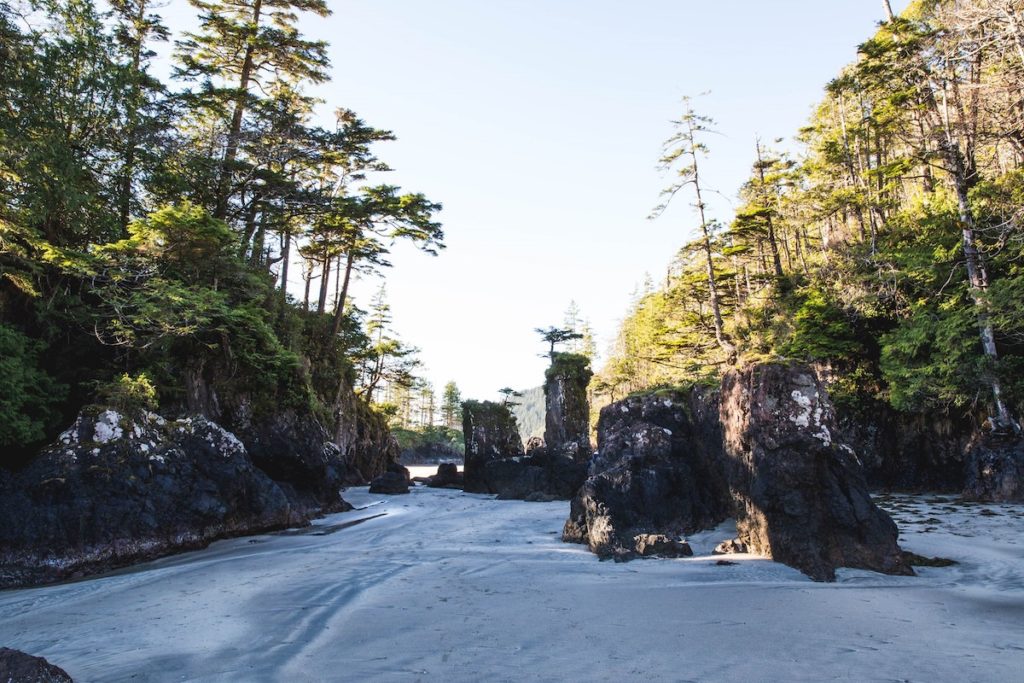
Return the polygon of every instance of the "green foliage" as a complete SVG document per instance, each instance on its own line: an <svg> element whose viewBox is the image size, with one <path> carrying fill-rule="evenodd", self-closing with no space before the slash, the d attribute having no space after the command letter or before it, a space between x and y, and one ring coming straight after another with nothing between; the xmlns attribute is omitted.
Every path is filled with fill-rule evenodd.
<svg viewBox="0 0 1024 683"><path fill-rule="evenodd" d="M400 448L404 451L413 451L428 452L434 447L441 449L454 451L460 455L464 454L465 446L462 431L441 426L428 426L417 429L410 429L396 428L391 431L398 442Z"/></svg>
<svg viewBox="0 0 1024 683"><path fill-rule="evenodd" d="M971 307L937 307L925 305L919 308L895 330L882 337L881 371L889 387L890 400L895 407L903 409L942 408L953 406L963 406L971 402L983 389L984 362L979 350L979 343L976 330L977 320Z"/></svg>
<svg viewBox="0 0 1024 683"><path fill-rule="evenodd" d="M6 454L28 444L36 444L45 438L47 429L52 428L59 417L58 408L66 389L40 368L40 357L44 345L31 339L13 327L0 323L0 451ZM0 465L9 464L8 457L0 458Z"/></svg>
<svg viewBox="0 0 1024 683"><path fill-rule="evenodd" d="M441 206L420 194L377 183L369 174L389 170L372 148L395 135L369 126L347 108L337 108L337 125L329 129L312 124L317 100L302 91L327 79L327 43L306 39L298 29L300 14L329 15L324 0L193 0L199 27L177 42L177 86L170 88L149 73L155 42L171 38L151 0L110 0L101 11L92 0L31 2L31 20L0 1L0 167L0 350L10 388L3 400L0 449L29 447L54 435L58 415L65 420L99 392L122 410L155 406L172 413L209 409L202 395L250 405L257 414L289 408L312 412L329 427L361 377L367 403L377 382L414 383L415 351L387 332L387 310L375 310L369 320L346 297L350 278L388 266L388 250L399 239L433 255L443 248L443 232L435 217ZM307 283L319 278L322 296L315 307L291 299L295 257L302 258ZM345 279L329 316L329 284ZM381 418L359 403L355 411L372 422Z"/></svg>
<svg viewBox="0 0 1024 683"><path fill-rule="evenodd" d="M857 338L856 330L843 309L819 289L808 287L793 296L789 309L792 313L792 330L789 338L779 344L780 355L809 361L824 360L842 360L855 359L863 354L864 348Z"/></svg>
<svg viewBox="0 0 1024 683"><path fill-rule="evenodd" d="M557 377L576 380L584 384L588 383L593 374L590 365L590 358L582 354L560 353L555 352L551 364L545 371L545 379L550 381Z"/></svg>
<svg viewBox="0 0 1024 683"><path fill-rule="evenodd" d="M145 372L133 377L125 373L108 382L100 384L97 389L97 397L101 404L112 407L124 414L132 415L142 411L158 409L158 400L156 388L149 376Z"/></svg>
<svg viewBox="0 0 1024 683"><path fill-rule="evenodd" d="M1020 125L1006 107L1004 94L1024 87L1019 61L1006 56L1019 48L1019 31L1006 22L1001 3L914 1L903 16L881 24L877 33L860 46L858 58L835 77L798 139L804 146L799 163L758 144L750 177L740 190L740 203L728 231L707 231L704 239L684 246L671 264L664 286L638 293L622 325L612 357L590 385L600 404L635 391L720 376L734 360L717 349L725 337L736 344L740 361L792 358L819 364L830 378L833 399L848 410L866 410L883 398L904 410L987 411L995 424L1010 424L1024 406L1024 175L1017 151L1010 152L1005 141ZM697 164L707 150L698 142L709 123L687 107L661 162L678 171L664 198L700 184Z"/></svg>

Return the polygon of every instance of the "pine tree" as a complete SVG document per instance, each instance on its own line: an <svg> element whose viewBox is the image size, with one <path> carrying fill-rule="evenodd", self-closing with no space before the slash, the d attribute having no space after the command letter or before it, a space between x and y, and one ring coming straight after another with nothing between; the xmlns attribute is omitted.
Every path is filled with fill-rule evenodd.
<svg viewBox="0 0 1024 683"><path fill-rule="evenodd" d="M245 118L261 96L255 93L270 91L273 81L320 83L327 79L326 43L303 39L297 28L298 12L307 12L326 18L330 13L325 0L188 0L199 12L199 32L185 34L185 39L177 43L178 77L198 84L198 91L193 95L199 104L225 118L220 132L223 143L214 196L213 214L217 218L227 218L235 191L234 180L240 168L238 159Z"/></svg>
<svg viewBox="0 0 1024 683"><path fill-rule="evenodd" d="M461 429L462 415L462 398L459 389L454 381L449 381L444 388L442 400L442 418L447 429Z"/></svg>
<svg viewBox="0 0 1024 683"><path fill-rule="evenodd" d="M700 158L708 153L708 148L700 138L712 132L713 119L694 112L690 97L683 97L683 113L680 119L673 122L675 133L664 143L663 152L658 165L663 171L673 171L675 176L672 182L661 194L663 202L652 211L650 218L656 218L663 214L677 194L688 187L692 187L696 200L694 206L697 211L702 238L701 245L704 251L708 292L716 340L731 362L735 360L737 349L725 332L722 308L715 269L712 235L715 225L707 216L704 195L706 189L703 184L700 168Z"/></svg>

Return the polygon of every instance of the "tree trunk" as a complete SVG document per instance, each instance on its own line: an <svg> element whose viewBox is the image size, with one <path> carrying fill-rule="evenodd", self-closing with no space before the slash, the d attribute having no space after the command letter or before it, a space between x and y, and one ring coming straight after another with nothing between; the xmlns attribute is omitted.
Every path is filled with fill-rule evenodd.
<svg viewBox="0 0 1024 683"><path fill-rule="evenodd" d="M242 123L247 102L248 89L254 63L254 48L256 35L259 30L263 0L255 0L251 24L252 28L245 50L239 80L238 93L226 142L224 155L221 167L214 218L226 219L231 187L231 178L238 151Z"/></svg>
<svg viewBox="0 0 1024 683"><path fill-rule="evenodd" d="M339 334L341 325L344 315L344 306L346 301L354 265L354 250L350 250L346 258L342 288L336 304L331 334L334 338Z"/></svg>
<svg viewBox="0 0 1024 683"><path fill-rule="evenodd" d="M776 276L782 278L784 274L775 233L774 222L770 213L767 217L767 226L768 240ZM766 183L763 163L762 149L758 139L756 146L759 174L763 192Z"/></svg>
<svg viewBox="0 0 1024 683"><path fill-rule="evenodd" d="M891 5L890 0L882 0L887 22L891 23L895 21L895 16Z"/></svg>
<svg viewBox="0 0 1024 683"><path fill-rule="evenodd" d="M989 283L984 260L977 247L975 236L976 225L969 203L969 186L960 150L950 141L945 141L943 152L949 167L957 197L959 217L962 229L962 242L971 296L977 310L979 333L985 355L994 363L999 358L985 294ZM992 420L996 428L1009 428L1020 430L1005 404L1000 380L994 373L985 378L990 386L997 415Z"/></svg>
<svg viewBox="0 0 1024 683"><path fill-rule="evenodd" d="M287 301L288 284L290 257L291 241L291 234L290 229L285 228L282 239L281 250L281 258L282 262L280 279L281 279L280 287L282 294L282 301L286 303Z"/></svg>
<svg viewBox="0 0 1024 683"><path fill-rule="evenodd" d="M139 125L138 117L142 96L142 78L141 69L143 48L146 37L144 28L147 2L141 1L138 6L138 11L133 18L135 22L131 56L132 92L128 99L126 118L127 125L124 154L124 163L118 183L119 220L122 230L126 235L130 217L132 190L132 181L135 171L139 133Z"/></svg>
<svg viewBox="0 0 1024 683"><path fill-rule="evenodd" d="M325 313L333 262L333 257L325 256L322 265L322 279L320 285L320 290L317 309L317 314L323 314Z"/></svg>

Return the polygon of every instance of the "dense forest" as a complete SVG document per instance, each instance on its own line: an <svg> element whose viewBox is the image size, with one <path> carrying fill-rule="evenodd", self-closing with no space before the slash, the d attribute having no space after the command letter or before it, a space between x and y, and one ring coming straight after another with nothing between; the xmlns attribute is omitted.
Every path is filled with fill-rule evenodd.
<svg viewBox="0 0 1024 683"><path fill-rule="evenodd" d="M208 413L211 405L241 398L253 413L290 408L314 414L329 428L343 398L357 392L368 406L377 388L389 382L408 383L416 363L411 350L394 337L383 292L365 313L351 303L352 278L388 267L388 248L402 240L435 255L443 246L443 232L436 218L440 204L377 179L390 168L377 155L378 144L395 139L391 132L375 128L344 107L336 108L331 126L319 126L326 103L307 95L308 87L328 80L327 44L306 39L298 29L300 17L329 15L325 0L189 0L198 18L195 31L171 37L152 0L30 0L0 2L0 454L0 466L18 466L86 404L96 402L132 409ZM154 46L172 40L173 74L166 83L153 76Z"/></svg>
<svg viewBox="0 0 1024 683"><path fill-rule="evenodd" d="M1017 429L1016 415L1024 404L1024 126L1024 17L1013 0L915 0L901 16L889 15L872 38L860 46L857 59L830 82L810 121L799 131L797 151L788 153L767 142L751 143L752 169L733 216L712 215L706 202L715 180L704 176L704 162L713 149L714 122L698 111L708 100L686 100L659 162L673 179L652 215L657 218L669 202L692 202L694 240L678 251L661 286L648 285L634 300L604 368L591 386L603 402L657 386L716 380L727 367L746 360L781 357L813 362L829 377L836 401L862 410L883 401L902 411L969 413L997 427Z"/></svg>

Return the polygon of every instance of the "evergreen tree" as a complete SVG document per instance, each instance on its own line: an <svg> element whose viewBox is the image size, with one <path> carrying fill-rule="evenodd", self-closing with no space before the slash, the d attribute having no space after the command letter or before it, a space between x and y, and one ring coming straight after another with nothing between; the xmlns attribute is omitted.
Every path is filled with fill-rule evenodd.
<svg viewBox="0 0 1024 683"><path fill-rule="evenodd" d="M462 398L461 393L454 381L450 381L444 387L442 399L442 418L445 426L449 429L461 429L462 415Z"/></svg>
<svg viewBox="0 0 1024 683"><path fill-rule="evenodd" d="M235 192L235 176L244 166L238 160L245 118L261 97L255 93L269 91L274 81L321 83L326 80L328 63L325 43L303 39L297 28L298 12L307 12L323 17L331 13L324 0L188 0L199 12L199 32L185 34L185 38L177 43L178 77L199 85L194 97L197 103L223 119L222 127L218 131L223 151L217 174L213 211L214 218L228 218L231 200Z"/></svg>
<svg viewBox="0 0 1024 683"><path fill-rule="evenodd" d="M692 187L696 200L694 206L697 211L702 238L700 243L704 253L709 300L716 339L730 361L735 360L736 348L726 333L716 273L712 237L716 224L707 217L704 196L706 189L703 184L700 168L700 158L708 153L708 148L700 138L712 132L713 119L694 113L690 98L683 98L683 113L680 119L673 122L676 131L664 144L663 153L658 165L662 170L674 172L675 177L672 182L662 193L662 203L655 208L650 217L656 218L663 214L677 194L688 187Z"/></svg>

